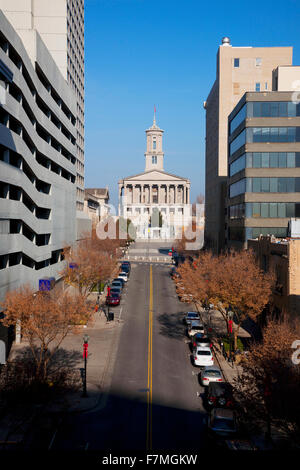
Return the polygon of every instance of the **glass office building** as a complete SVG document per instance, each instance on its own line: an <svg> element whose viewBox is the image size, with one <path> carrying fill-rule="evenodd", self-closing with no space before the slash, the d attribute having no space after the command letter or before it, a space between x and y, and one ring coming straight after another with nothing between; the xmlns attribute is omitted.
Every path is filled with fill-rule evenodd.
<svg viewBox="0 0 300 470"><path fill-rule="evenodd" d="M293 101L293 92L273 92L246 93L229 116L228 129L228 154L229 158L228 171L226 239L227 246L245 247L248 239L257 238L260 234L265 235L269 234L278 237L286 237L289 218L300 217L300 103Z"/></svg>

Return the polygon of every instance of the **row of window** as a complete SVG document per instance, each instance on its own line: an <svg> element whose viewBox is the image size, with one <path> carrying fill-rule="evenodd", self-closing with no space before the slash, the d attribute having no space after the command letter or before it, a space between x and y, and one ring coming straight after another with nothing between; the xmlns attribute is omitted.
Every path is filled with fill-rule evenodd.
<svg viewBox="0 0 300 470"><path fill-rule="evenodd" d="M237 241L244 242L248 240L257 238L261 235L267 236L268 235L273 235L278 238L285 238L287 235L287 227L228 227L228 239L232 241Z"/></svg>
<svg viewBox="0 0 300 470"><path fill-rule="evenodd" d="M300 203L286 203L276 202L272 203L268 202L256 202L258 203L251 202L232 205L234 206L229 206L229 217L231 220L245 218L283 218L300 217Z"/></svg>
<svg viewBox="0 0 300 470"><path fill-rule="evenodd" d="M266 178L254 177L252 178L244 178L234 183L229 186L229 197L232 198L240 194L251 192L256 193L260 192L281 193L287 193L300 192L300 178L294 177L284 177Z"/></svg>
<svg viewBox="0 0 300 470"><path fill-rule="evenodd" d="M230 177L242 170L246 168L300 168L300 152L247 152L240 157L229 165L229 173Z"/></svg>
<svg viewBox="0 0 300 470"><path fill-rule="evenodd" d="M71 141L74 146L76 140L69 131L62 123L41 98L36 93L35 97L35 101L38 107L48 119L52 121L54 124L67 139ZM9 94L19 102L23 108L29 119L33 124L36 122L36 118L25 97L20 88L14 83L5 84L6 89L7 89Z"/></svg>
<svg viewBox="0 0 300 470"><path fill-rule="evenodd" d="M17 186L0 181L0 198L18 201L22 201L22 202L37 218L42 219L50 219L51 210L47 208L38 207L34 202L22 188Z"/></svg>
<svg viewBox="0 0 300 470"><path fill-rule="evenodd" d="M32 95L34 96L38 93L29 74L20 56L4 35L0 31L0 46L2 49L8 56L15 65L20 71ZM71 120L74 126L76 122L76 118L72 114L70 110L60 98L53 88L51 84L43 74L43 79L41 79L41 72L38 66L36 64L36 70L37 76L40 81L50 94L54 100L59 106L67 117L67 118Z"/></svg>
<svg viewBox="0 0 300 470"><path fill-rule="evenodd" d="M241 109L231 121L229 127L231 135L241 122L247 118L266 117L295 117L300 116L300 103L283 101L285 102L249 102L245 103Z"/></svg>
<svg viewBox="0 0 300 470"><path fill-rule="evenodd" d="M50 244L51 233L41 234L37 234L28 226L21 220L15 219L0 219L0 234L21 234L37 246L43 246Z"/></svg>
<svg viewBox="0 0 300 470"><path fill-rule="evenodd" d="M7 112L0 106L0 123L21 137L29 150L33 155L37 153L37 149L31 138L27 132L25 128L20 121L19 121L13 116ZM58 152L62 155L68 160L75 165L76 158L62 145L46 131L43 127L36 123L35 128L37 134L40 137Z"/></svg>
<svg viewBox="0 0 300 470"><path fill-rule="evenodd" d="M230 144L230 156L234 153L241 147L247 143L275 143L282 142L280 143L293 142L300 142L300 127L248 127L241 132Z"/></svg>
<svg viewBox="0 0 300 470"><path fill-rule="evenodd" d="M0 255L0 270L8 268L14 266L19 265L23 265L32 269L39 270L64 260L63 250L56 250L51 252L51 258L38 262L29 257L21 252L12 253L7 255Z"/></svg>

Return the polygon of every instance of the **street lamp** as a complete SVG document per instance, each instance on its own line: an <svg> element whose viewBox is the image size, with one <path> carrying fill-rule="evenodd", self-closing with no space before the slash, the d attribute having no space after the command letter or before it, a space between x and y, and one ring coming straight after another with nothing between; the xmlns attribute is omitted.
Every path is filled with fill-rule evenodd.
<svg viewBox="0 0 300 470"><path fill-rule="evenodd" d="M83 397L87 397L87 386L86 382L87 376L87 364L88 348L88 344L89 336L86 334L84 334L83 339L83 349L84 367L84 372L83 391Z"/></svg>

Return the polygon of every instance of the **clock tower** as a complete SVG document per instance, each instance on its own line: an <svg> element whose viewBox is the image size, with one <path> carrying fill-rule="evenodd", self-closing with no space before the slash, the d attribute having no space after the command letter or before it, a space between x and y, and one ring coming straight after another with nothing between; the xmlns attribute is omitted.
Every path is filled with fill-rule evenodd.
<svg viewBox="0 0 300 470"><path fill-rule="evenodd" d="M154 107L154 113L153 124L150 128L146 130L147 142L147 149L145 153L145 171L156 170L163 170L163 165L164 153L162 147L163 130L159 128L156 124L156 111Z"/></svg>

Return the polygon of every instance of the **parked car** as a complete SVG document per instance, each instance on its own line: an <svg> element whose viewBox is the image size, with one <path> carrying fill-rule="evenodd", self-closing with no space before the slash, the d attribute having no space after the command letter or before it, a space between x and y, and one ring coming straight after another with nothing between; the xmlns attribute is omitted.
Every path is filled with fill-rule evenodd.
<svg viewBox="0 0 300 470"><path fill-rule="evenodd" d="M190 294L185 293L185 289L182 284L183 283L178 282L176 286L176 291L179 299L184 302L191 302L192 300L192 295Z"/></svg>
<svg viewBox="0 0 300 470"><path fill-rule="evenodd" d="M233 410L229 409L219 408L215 408L208 414L207 424L207 428L209 437L215 438L232 439L238 435L238 426L236 414Z"/></svg>
<svg viewBox="0 0 300 470"><path fill-rule="evenodd" d="M122 284L122 286L123 288L125 284L125 280L121 278L117 278L113 279L112 283L116 281L117 281L117 282Z"/></svg>
<svg viewBox="0 0 300 470"><path fill-rule="evenodd" d="M193 349L193 359L194 365L198 366L203 367L214 364L213 355L211 350L210 347L198 347Z"/></svg>
<svg viewBox="0 0 300 470"><path fill-rule="evenodd" d="M191 337L195 335L195 334L199 332L204 334L205 332L205 330L203 324L198 320L192 320L188 327L187 333L189 337Z"/></svg>
<svg viewBox="0 0 300 470"><path fill-rule="evenodd" d="M126 267L129 271L130 273L131 269L131 263L128 261L124 261L120 264L122 265L120 266L122 270Z"/></svg>
<svg viewBox="0 0 300 470"><path fill-rule="evenodd" d="M192 321L199 320L200 322L200 316L198 312L187 312L184 317L183 320L184 323L188 325L191 324Z"/></svg>
<svg viewBox="0 0 300 470"><path fill-rule="evenodd" d="M259 449L248 439L229 439L231 440L226 440L224 444L224 447L229 450L246 451L256 451Z"/></svg>
<svg viewBox="0 0 300 470"><path fill-rule="evenodd" d="M127 273L123 272L120 272L118 276L118 278L124 279L125 283L126 281L127 283L128 279Z"/></svg>
<svg viewBox="0 0 300 470"><path fill-rule="evenodd" d="M120 304L120 295L116 293L111 293L110 295L106 297L106 304L110 306L115 306Z"/></svg>
<svg viewBox="0 0 300 470"><path fill-rule="evenodd" d="M130 274L130 269L128 265L121 265L120 269L122 273L123 272L127 273L128 277Z"/></svg>
<svg viewBox="0 0 300 470"><path fill-rule="evenodd" d="M124 283L121 279L116 279L118 280L113 280L111 284L111 287L121 287L119 288L123 289Z"/></svg>
<svg viewBox="0 0 300 470"><path fill-rule="evenodd" d="M211 381L207 387L206 402L209 407L216 407L221 408L219 407L230 408L234 406L233 392L231 384L224 382L213 382Z"/></svg>
<svg viewBox="0 0 300 470"><path fill-rule="evenodd" d="M121 286L111 285L110 288L110 293L118 293L121 297L122 292L122 288Z"/></svg>
<svg viewBox="0 0 300 470"><path fill-rule="evenodd" d="M203 333L199 332L196 332L192 337L192 346L193 348L199 346L209 346L211 349L212 347L212 342L210 338Z"/></svg>
<svg viewBox="0 0 300 470"><path fill-rule="evenodd" d="M122 263L122 265L126 265L130 267L131 269L131 262L129 261L122 261L121 265Z"/></svg>
<svg viewBox="0 0 300 470"><path fill-rule="evenodd" d="M218 366L213 365L211 366L207 366L202 370L200 374L201 384L204 386L208 386L210 383L215 382L223 382L222 374Z"/></svg>

